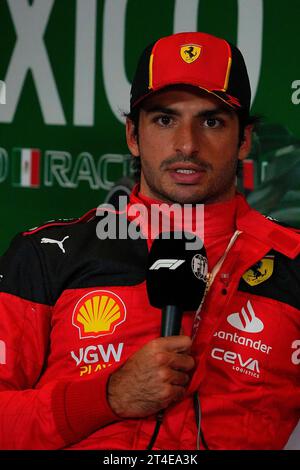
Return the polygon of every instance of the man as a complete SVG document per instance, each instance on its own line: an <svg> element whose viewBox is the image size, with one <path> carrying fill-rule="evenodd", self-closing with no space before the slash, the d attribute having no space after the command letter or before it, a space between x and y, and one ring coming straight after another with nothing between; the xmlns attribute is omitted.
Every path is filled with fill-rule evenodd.
<svg viewBox="0 0 300 470"><path fill-rule="evenodd" d="M240 52L226 41L204 33L179 33L159 40L143 51L132 86L131 109L126 123L127 142L133 156L140 165L140 184L134 188L129 205L139 204L150 210L153 205L204 203L204 238L210 274L210 287L200 311L183 315L182 335L160 338L160 311L149 305L145 283L145 268L151 239L126 237L99 239L99 220L94 210L75 221L51 223L18 236L1 262L1 342L2 348L0 418L0 440L2 449L205 449L282 449L299 418L300 400L299 385L300 323L299 268L300 238L298 234L267 219L250 208L242 196L235 192L236 165L247 156L251 146L250 89L246 68ZM128 210L120 218L127 218Z"/></svg>

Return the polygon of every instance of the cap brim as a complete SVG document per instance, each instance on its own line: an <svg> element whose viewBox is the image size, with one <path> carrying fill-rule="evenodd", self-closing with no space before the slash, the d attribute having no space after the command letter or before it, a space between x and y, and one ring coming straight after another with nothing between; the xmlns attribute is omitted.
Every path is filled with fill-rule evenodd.
<svg viewBox="0 0 300 470"><path fill-rule="evenodd" d="M160 92L169 88L184 86L189 86L205 92L212 95L217 98L223 102L228 106L233 109L237 110L242 108L238 100L223 92L215 90L210 90L204 87L197 85L185 82L186 83L181 83L176 83L165 85L149 91L145 95L141 97L135 102L131 104L131 110L141 105L142 102L149 97L154 95L156 93Z"/></svg>

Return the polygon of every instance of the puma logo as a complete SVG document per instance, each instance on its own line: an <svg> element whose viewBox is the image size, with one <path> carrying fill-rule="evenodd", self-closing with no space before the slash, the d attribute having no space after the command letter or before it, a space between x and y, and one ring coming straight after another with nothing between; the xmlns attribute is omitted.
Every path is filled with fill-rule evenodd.
<svg viewBox="0 0 300 470"><path fill-rule="evenodd" d="M69 238L69 236L65 236L61 241L48 238L43 238L41 239L41 243L52 243L57 244L64 254L65 252L65 250L63 246L64 241Z"/></svg>

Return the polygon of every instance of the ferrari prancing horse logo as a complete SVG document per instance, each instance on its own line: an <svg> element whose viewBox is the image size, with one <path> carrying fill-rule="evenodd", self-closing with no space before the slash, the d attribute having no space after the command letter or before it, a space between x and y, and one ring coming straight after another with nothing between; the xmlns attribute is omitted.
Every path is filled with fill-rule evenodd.
<svg viewBox="0 0 300 470"><path fill-rule="evenodd" d="M274 256L265 256L248 270L244 273L243 277L244 281L251 286L255 286L265 281L270 278L273 273L274 265Z"/></svg>
<svg viewBox="0 0 300 470"><path fill-rule="evenodd" d="M183 46L181 46L180 51L181 58L187 63L191 63L198 59L200 55L202 47L194 44L187 44Z"/></svg>

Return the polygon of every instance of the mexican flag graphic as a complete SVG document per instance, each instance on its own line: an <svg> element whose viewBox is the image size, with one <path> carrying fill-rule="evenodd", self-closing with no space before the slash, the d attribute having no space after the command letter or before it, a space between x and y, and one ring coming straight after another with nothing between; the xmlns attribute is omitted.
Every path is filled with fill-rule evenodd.
<svg viewBox="0 0 300 470"><path fill-rule="evenodd" d="M14 186L17 186L31 188L38 188L40 185L40 159L41 153L39 149L17 148L13 149L12 156L12 177Z"/></svg>

